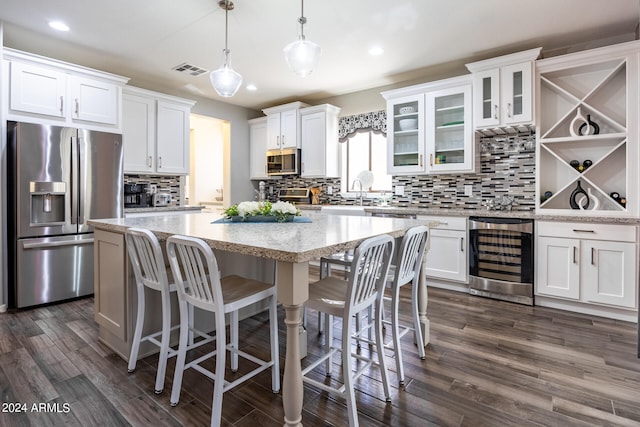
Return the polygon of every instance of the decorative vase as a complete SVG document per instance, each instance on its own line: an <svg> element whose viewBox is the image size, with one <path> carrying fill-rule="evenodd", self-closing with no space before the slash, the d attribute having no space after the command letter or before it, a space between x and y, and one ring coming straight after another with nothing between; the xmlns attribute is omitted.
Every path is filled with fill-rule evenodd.
<svg viewBox="0 0 640 427"><path fill-rule="evenodd" d="M572 136L580 136L579 131L580 127L587 122L587 120L582 114L581 109L579 106L577 109L576 115L572 120L569 125L569 131Z"/></svg>
<svg viewBox="0 0 640 427"><path fill-rule="evenodd" d="M591 115L587 115L587 117L586 122L581 125L578 129L578 133L580 136L587 135L595 135L599 134L599 127L595 122L591 121L590 116Z"/></svg>
<svg viewBox="0 0 640 427"><path fill-rule="evenodd" d="M578 180L576 187L571 194L569 200L570 207L573 209L580 209L584 210L588 209L590 202L589 197L585 191L581 186L580 180ZM580 199L578 203L578 198Z"/></svg>

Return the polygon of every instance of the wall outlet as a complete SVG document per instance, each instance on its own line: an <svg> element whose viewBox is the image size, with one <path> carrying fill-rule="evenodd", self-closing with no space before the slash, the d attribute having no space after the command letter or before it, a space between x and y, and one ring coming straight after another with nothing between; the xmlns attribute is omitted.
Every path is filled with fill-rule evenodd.
<svg viewBox="0 0 640 427"><path fill-rule="evenodd" d="M148 193L153 194L155 194L157 191L157 185L155 184L149 184L148 191Z"/></svg>
<svg viewBox="0 0 640 427"><path fill-rule="evenodd" d="M393 194L400 196L404 196L404 186L397 186L399 185L395 186L395 193Z"/></svg>
<svg viewBox="0 0 640 427"><path fill-rule="evenodd" d="M327 186L327 193L328 195L332 195L333 193L333 187L331 186Z"/></svg>
<svg viewBox="0 0 640 427"><path fill-rule="evenodd" d="M464 192L465 196L473 197L473 187L471 184L467 184L465 185L464 186Z"/></svg>

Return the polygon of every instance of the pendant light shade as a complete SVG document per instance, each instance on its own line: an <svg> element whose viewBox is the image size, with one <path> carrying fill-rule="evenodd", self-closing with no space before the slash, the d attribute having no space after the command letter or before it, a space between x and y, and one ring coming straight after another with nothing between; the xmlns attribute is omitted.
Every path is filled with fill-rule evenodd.
<svg viewBox="0 0 640 427"><path fill-rule="evenodd" d="M210 78L212 85L218 94L223 97L233 97L242 83L242 76L232 68L229 54L229 50L225 49L223 52L223 65L210 73Z"/></svg>
<svg viewBox="0 0 640 427"><path fill-rule="evenodd" d="M300 32L297 40L288 44L284 49L285 58L288 65L293 72L302 77L309 75L317 65L321 52L320 46L313 42L306 40L304 33L304 24L306 24L306 17L304 17L304 0L301 0L302 9L301 16L298 20L300 24Z"/></svg>
<svg viewBox="0 0 640 427"><path fill-rule="evenodd" d="M210 73L210 80L214 88L219 95L223 97L233 97L242 83L242 76L231 67L230 52L228 48L228 11L234 8L233 2L226 0L219 0L218 5L225 10L225 47L223 50L223 63L221 67L215 70Z"/></svg>

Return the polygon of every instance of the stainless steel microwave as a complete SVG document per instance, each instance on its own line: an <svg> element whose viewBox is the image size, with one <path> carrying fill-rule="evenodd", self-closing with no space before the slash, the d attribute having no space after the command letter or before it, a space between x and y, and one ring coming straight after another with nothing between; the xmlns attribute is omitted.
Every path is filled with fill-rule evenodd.
<svg viewBox="0 0 640 427"><path fill-rule="evenodd" d="M300 165L300 149L294 149L270 150L267 151L267 175L294 175L299 173Z"/></svg>

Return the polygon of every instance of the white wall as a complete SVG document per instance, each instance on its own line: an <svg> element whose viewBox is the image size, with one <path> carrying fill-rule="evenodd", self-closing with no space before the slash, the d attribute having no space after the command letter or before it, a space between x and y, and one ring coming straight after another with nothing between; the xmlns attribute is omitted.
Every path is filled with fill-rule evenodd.
<svg viewBox="0 0 640 427"><path fill-rule="evenodd" d="M192 134L191 145L191 172L189 178L189 204L196 204L214 201L217 194L216 189L223 188L223 172L224 168L223 147L225 136L225 121L210 117L192 114L190 118Z"/></svg>

